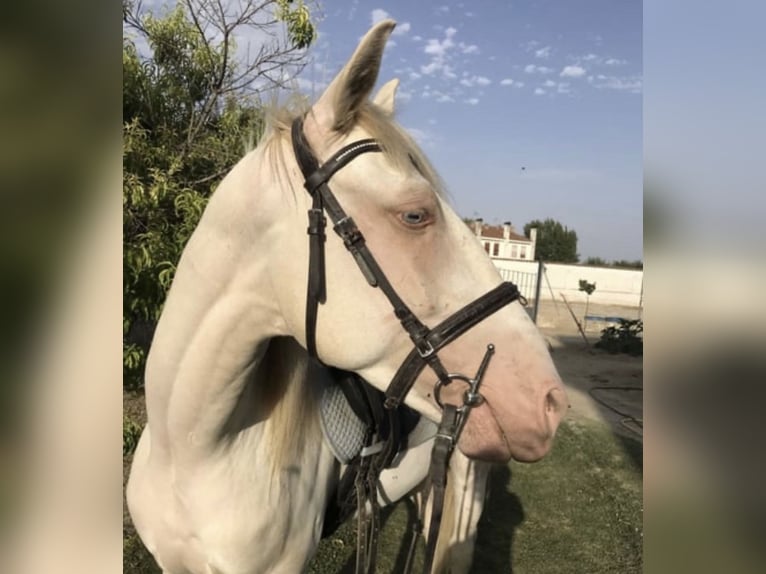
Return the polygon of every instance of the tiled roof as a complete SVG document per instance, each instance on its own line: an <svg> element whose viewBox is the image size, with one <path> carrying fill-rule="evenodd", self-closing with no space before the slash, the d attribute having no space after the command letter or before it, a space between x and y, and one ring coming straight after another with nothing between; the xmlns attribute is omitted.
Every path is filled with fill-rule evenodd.
<svg viewBox="0 0 766 574"><path fill-rule="evenodd" d="M503 226L498 226L484 225L482 228L481 237L495 239L504 239L504 233ZM530 239L511 230L509 237L510 240L531 243Z"/></svg>

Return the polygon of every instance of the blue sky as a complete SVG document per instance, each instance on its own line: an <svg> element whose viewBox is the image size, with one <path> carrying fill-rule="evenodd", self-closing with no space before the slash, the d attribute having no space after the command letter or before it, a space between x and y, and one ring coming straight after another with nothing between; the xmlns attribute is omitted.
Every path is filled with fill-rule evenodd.
<svg viewBox="0 0 766 574"><path fill-rule="evenodd" d="M340 68L373 21L388 16L399 22L384 57L380 84L396 76L401 79L398 101L398 120L415 135L443 177L459 214L499 223L509 219L520 230L530 219L551 217L578 231L580 257L599 256L608 259L642 259L642 2L633 0L547 0L516 2L460 2L360 1L345 3L327 2L318 28L319 38L311 53L311 63L301 74L299 88L316 96Z"/></svg>
<svg viewBox="0 0 766 574"><path fill-rule="evenodd" d="M457 213L465 217L482 217L491 224L510 220L519 231L528 220L552 218L577 231L580 257L597 256L607 259L642 259L643 172L642 157L642 1L634 0L417 1L352 0L343 2L326 0L318 13L318 39L309 52L309 63L294 83L299 90L316 98L344 64L373 22L388 16L399 22L385 52L379 85L396 76L402 80L397 99L398 119L419 141L445 181ZM241 50L263 38L255 31L237 39ZM174 4L173 0L144 0L144 7L155 10Z"/></svg>

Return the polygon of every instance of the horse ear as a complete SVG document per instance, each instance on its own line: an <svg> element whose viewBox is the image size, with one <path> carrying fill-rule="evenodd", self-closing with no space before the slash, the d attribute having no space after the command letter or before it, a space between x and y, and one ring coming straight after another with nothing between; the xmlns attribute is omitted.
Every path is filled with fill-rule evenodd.
<svg viewBox="0 0 766 574"><path fill-rule="evenodd" d="M395 106L395 97L396 91L399 85L399 79L395 78L383 85L379 90L373 99L374 103L381 108L384 112L390 116L394 116Z"/></svg>
<svg viewBox="0 0 766 574"><path fill-rule="evenodd" d="M385 44L395 25L394 20L384 20L372 28L363 38L349 61L326 89L313 109L314 115L321 125L334 131L344 131L352 126L361 105L368 97L377 80Z"/></svg>

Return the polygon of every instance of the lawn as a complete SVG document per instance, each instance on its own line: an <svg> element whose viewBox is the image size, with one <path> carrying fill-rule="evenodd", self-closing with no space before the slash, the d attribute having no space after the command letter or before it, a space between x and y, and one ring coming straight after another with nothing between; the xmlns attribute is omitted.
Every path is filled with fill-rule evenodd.
<svg viewBox="0 0 766 574"><path fill-rule="evenodd" d="M542 462L531 465L516 463L494 469L490 479L489 497L479 527L473 573L567 574L638 573L642 571L643 515L642 488L642 446L639 442L613 435L611 431L600 423L587 421L566 421L561 425L553 451ZM402 503L385 512L378 561L378 572L400 572L407 543L409 515L407 506ZM355 540L354 525L351 520L329 538L322 541L307 571L318 574L353 572ZM159 572L141 546L131 527L126 524L124 571L139 574ZM422 564L422 542L415 570Z"/></svg>

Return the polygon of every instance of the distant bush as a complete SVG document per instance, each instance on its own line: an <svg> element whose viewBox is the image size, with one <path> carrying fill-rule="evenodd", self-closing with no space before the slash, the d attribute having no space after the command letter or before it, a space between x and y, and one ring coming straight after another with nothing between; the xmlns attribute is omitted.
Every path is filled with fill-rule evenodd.
<svg viewBox="0 0 766 574"><path fill-rule="evenodd" d="M643 353L643 320L632 320L620 319L619 325L608 327L602 330L600 339L594 346L613 354L624 353L633 356L641 356Z"/></svg>

